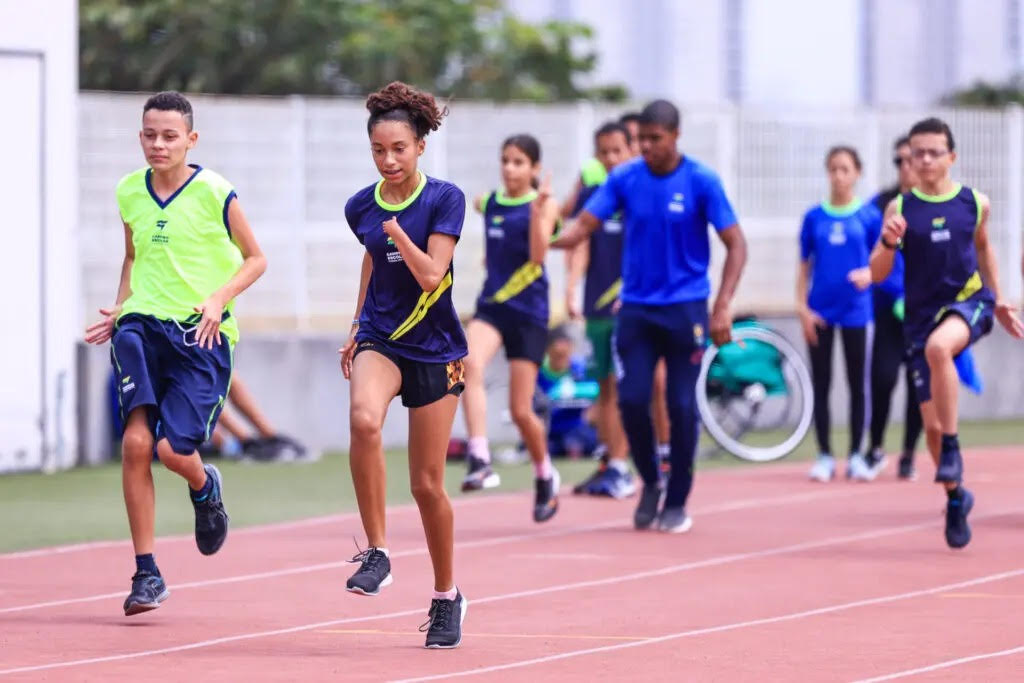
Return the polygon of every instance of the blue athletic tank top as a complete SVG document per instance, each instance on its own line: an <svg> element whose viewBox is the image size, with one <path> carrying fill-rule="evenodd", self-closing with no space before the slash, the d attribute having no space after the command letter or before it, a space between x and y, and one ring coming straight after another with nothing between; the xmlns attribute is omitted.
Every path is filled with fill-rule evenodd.
<svg viewBox="0 0 1024 683"><path fill-rule="evenodd" d="M954 303L977 299L992 299L992 294L983 284L979 270L974 238L982 210L976 191L958 184L950 193L940 196L925 195L916 189L897 198L897 208L907 220L907 228L902 245L905 268L906 324L908 335L927 333L936 322L934 318L945 307Z"/></svg>
<svg viewBox="0 0 1024 683"><path fill-rule="evenodd" d="M587 319L611 318L614 302L618 300L622 285L623 224L620 215L616 215L602 223L591 236L589 242L589 257L584 290L583 305L583 314ZM600 185L585 185L580 194L574 212L575 217Z"/></svg>
<svg viewBox="0 0 1024 683"><path fill-rule="evenodd" d="M499 191L490 194L485 201L483 214L486 233L486 277L483 289L478 300L478 304L498 304L506 306L527 316L547 328L549 311L547 274L544 267L529 261L529 240L531 204L538 194L533 191L521 197L509 198Z"/></svg>

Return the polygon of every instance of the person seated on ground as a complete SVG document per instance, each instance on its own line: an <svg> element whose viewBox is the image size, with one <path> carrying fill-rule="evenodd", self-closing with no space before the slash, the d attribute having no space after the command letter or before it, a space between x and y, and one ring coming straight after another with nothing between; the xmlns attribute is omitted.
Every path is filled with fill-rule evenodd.
<svg viewBox="0 0 1024 683"><path fill-rule="evenodd" d="M596 399L599 391L598 383L586 375L586 362L584 358L574 354L574 341L563 329L556 329L550 336L545 358L540 370L537 383L537 400L548 412L548 449L553 457L566 456L572 458L592 456L598 446L597 432L593 425L587 422L585 415Z"/></svg>
<svg viewBox="0 0 1024 683"><path fill-rule="evenodd" d="M232 378L228 395L229 405L250 423L252 429L248 428L241 419L226 409L222 412L210 438L201 449L204 454L217 455L230 458L244 457L259 461L289 461L306 458L308 454L307 448L296 440L276 430L259 407L251 390L236 372Z"/></svg>

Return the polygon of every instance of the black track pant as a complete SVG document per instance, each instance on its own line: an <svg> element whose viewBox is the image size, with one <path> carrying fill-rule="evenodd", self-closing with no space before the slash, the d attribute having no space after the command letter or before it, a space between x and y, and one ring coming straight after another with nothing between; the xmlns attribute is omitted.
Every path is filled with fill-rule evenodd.
<svg viewBox="0 0 1024 683"><path fill-rule="evenodd" d="M848 328L838 328L842 341L850 399L850 443L849 454L859 452L865 425L866 395L866 372L868 327L852 327ZM830 435L831 421L829 402L832 374L833 349L837 327L832 324L817 329L818 344L809 346L815 402L814 408L815 430L820 454L832 454Z"/></svg>
<svg viewBox="0 0 1024 683"><path fill-rule="evenodd" d="M905 365L905 342L902 322L896 318L893 309L894 299L883 291L875 290L874 298L875 337L873 345L871 375L871 408L870 445L873 450L882 446L890 412L892 394L897 382L901 365ZM913 453L922 431L922 421L910 375L910 367L905 366L907 395L903 445L903 453Z"/></svg>

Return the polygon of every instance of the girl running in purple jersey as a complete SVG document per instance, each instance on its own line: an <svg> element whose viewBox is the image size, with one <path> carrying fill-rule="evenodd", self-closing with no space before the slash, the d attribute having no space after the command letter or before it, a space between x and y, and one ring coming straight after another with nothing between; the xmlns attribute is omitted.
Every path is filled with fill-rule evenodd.
<svg viewBox="0 0 1024 683"><path fill-rule="evenodd" d="M352 560L361 564L346 584L350 592L374 596L393 581L385 531L386 476L381 431L390 401L398 395L409 410L408 455L412 493L420 512L434 572L434 593L425 626L427 648L451 648L459 646L468 603L456 587L453 576L454 528L452 507L443 486L447 447L463 381L463 359L467 352L464 334L451 299L454 249L462 229L466 205L463 193L453 184L426 176L418 167L428 133L438 129L447 111L439 108L433 96L396 81L368 97L370 147L381 180L357 192L346 204L345 213L350 228L366 250L362 264L357 307L348 341L340 351L343 373L350 382L350 463L359 510L369 546Z"/></svg>

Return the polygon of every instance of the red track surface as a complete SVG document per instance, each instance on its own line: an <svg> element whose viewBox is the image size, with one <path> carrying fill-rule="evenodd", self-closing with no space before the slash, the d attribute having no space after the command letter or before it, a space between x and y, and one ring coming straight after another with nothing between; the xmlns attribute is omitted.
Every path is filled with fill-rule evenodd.
<svg viewBox="0 0 1024 683"><path fill-rule="evenodd" d="M971 452L967 474L978 499L972 518L975 539L965 551L949 551L942 538L942 493L928 482L898 483L889 471L877 483L814 485L803 479L804 466L756 467L699 474L692 503L694 531L678 537L630 529L633 503L563 496L562 511L542 527L530 522L528 493L457 500L457 578L470 603L462 648L452 651L425 651L416 628L425 618L432 583L419 520L413 507L396 508L389 517L395 584L373 599L345 593L352 534L361 535L358 519L350 515L235 531L220 555L203 559L188 538L160 539L156 553L173 594L161 610L127 619L119 611L132 567L128 545L105 543L53 552L0 555L0 678L15 680L115 680L143 676L149 680L441 680L458 675L485 680L859 680L896 674L928 680L1019 680L1024 670L1024 480L1018 451Z"/></svg>

